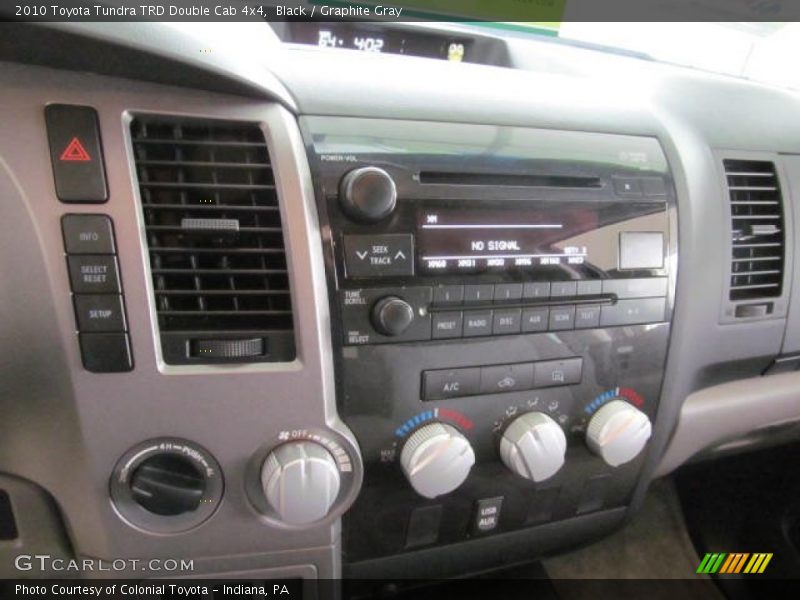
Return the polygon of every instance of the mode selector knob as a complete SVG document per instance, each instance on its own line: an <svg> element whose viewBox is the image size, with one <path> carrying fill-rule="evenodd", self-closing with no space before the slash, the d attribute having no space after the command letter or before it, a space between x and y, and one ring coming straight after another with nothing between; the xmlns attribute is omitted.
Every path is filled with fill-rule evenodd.
<svg viewBox="0 0 800 600"><path fill-rule="evenodd" d="M590 420L586 435L587 444L592 451L599 456L609 465L615 467L626 463L638 456L651 436L652 428L651 423L647 415L629 403L620 399L615 399L602 406Z"/></svg>
<svg viewBox="0 0 800 600"><path fill-rule="evenodd" d="M385 170L375 167L361 167L348 172L343 178L340 184L340 203L343 210L353 219L367 223L374 223L380 221L390 215L395 209L397 198L397 190L393 179Z"/></svg>
<svg viewBox="0 0 800 600"><path fill-rule="evenodd" d="M457 430L448 424L436 422L424 426L415 431L404 444L400 457L401 466L413 489L425 498L433 498L451 492L460 486L467 477L475 461L475 454L468 440Z"/></svg>
<svg viewBox="0 0 800 600"><path fill-rule="evenodd" d="M396 296L387 296L377 301L373 307L372 312L372 323L376 330L380 333L387 336L396 336L401 334L410 326L414 319L414 309L408 302Z"/></svg>
<svg viewBox="0 0 800 600"><path fill-rule="evenodd" d="M284 522L291 525L305 525L323 518L328 514L339 493L340 485L340 475L335 460L328 450L319 444L308 441L298 441L284 444L273 450L264 462L261 472L261 484L268 502Z"/></svg>
<svg viewBox="0 0 800 600"><path fill-rule="evenodd" d="M549 416L540 412L525 413L513 421L506 429L500 441L500 451L503 462L514 473L535 482L543 481L553 476L564 465L567 442L563 429Z"/></svg>

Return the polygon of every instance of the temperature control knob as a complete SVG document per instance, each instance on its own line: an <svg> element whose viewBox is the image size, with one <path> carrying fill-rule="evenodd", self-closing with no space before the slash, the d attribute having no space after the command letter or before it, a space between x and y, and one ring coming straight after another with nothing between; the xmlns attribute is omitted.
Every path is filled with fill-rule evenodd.
<svg viewBox="0 0 800 600"><path fill-rule="evenodd" d="M358 221L369 223L375 223L385 218L395 210L397 195L396 187L392 178L385 170L375 167L363 167L348 172L343 178L340 185L340 203L344 211L352 218Z"/></svg>
<svg viewBox="0 0 800 600"><path fill-rule="evenodd" d="M540 412L525 413L516 419L507 427L500 441L500 454L505 465L516 474L536 482L544 481L554 475L564 465L567 442L562 428L549 416Z"/></svg>
<svg viewBox="0 0 800 600"><path fill-rule="evenodd" d="M401 466L411 485L417 493L427 498L433 498L453 491L463 483L475 461L474 452L468 440L452 426L444 423L434 422L420 428L411 435L403 447L400 457Z"/></svg>
<svg viewBox="0 0 800 600"><path fill-rule="evenodd" d="M377 301L373 307L371 316L372 323L376 330L380 333L387 336L396 336L402 334L411 324L414 319L414 309L408 302L396 296L387 296Z"/></svg>
<svg viewBox="0 0 800 600"><path fill-rule="evenodd" d="M614 467L627 463L640 454L651 435L652 429L650 420L644 413L624 400L615 399L602 406L590 420L586 435L587 444L592 451L599 456L608 464Z"/></svg>
<svg viewBox="0 0 800 600"><path fill-rule="evenodd" d="M340 487L340 476L335 460L325 447L311 441L298 441L281 445L271 452L264 462L261 472L261 482L263 491L269 503L285 523L293 525L309 524L326 516L337 498Z"/></svg>

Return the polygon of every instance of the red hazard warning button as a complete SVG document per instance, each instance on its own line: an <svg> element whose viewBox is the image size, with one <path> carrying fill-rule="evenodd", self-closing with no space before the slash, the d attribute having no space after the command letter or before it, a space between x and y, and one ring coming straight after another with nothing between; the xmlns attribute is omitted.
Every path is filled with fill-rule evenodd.
<svg viewBox="0 0 800 600"><path fill-rule="evenodd" d="M46 107L45 114L56 193L61 202L78 203L105 203L108 197L97 114L94 108L86 106L51 104Z"/></svg>
<svg viewBox="0 0 800 600"><path fill-rule="evenodd" d="M90 161L91 158L78 137L73 137L72 139L60 156L59 160L64 161L72 161L83 162Z"/></svg>

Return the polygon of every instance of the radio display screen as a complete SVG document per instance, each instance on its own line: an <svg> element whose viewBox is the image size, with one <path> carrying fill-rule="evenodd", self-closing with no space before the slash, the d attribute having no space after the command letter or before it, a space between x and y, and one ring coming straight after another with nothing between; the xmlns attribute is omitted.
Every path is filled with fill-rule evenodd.
<svg viewBox="0 0 800 600"><path fill-rule="evenodd" d="M623 211L607 205L573 204L566 205L550 204L536 208L490 209L433 208L420 210L418 214L416 242L419 268L425 274L471 272L490 270L532 270L545 267L572 268L583 271L582 265L609 268L609 253L609 243L616 249L616 239L620 229L637 222L655 225L657 230L665 226L664 204L650 204L643 205L627 205Z"/></svg>

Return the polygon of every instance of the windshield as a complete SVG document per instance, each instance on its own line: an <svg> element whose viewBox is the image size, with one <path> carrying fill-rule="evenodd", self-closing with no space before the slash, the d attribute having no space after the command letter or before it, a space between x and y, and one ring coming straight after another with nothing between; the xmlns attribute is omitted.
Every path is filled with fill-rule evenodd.
<svg viewBox="0 0 800 600"><path fill-rule="evenodd" d="M555 35L561 40L646 56L656 60L800 90L800 69L795 68L797 59L800 54L800 24L767 22L675 23L611 22L563 22L550 24L536 23L495 23L490 26L496 34L518 35L525 32L537 35Z"/></svg>

